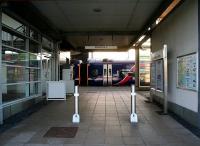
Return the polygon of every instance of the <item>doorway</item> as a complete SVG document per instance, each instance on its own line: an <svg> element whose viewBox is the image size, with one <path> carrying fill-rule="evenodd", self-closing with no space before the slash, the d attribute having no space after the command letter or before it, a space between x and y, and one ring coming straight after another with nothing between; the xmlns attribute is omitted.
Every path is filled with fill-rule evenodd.
<svg viewBox="0 0 200 146"><path fill-rule="evenodd" d="M103 85L106 86L111 86L112 84L112 64L103 64Z"/></svg>

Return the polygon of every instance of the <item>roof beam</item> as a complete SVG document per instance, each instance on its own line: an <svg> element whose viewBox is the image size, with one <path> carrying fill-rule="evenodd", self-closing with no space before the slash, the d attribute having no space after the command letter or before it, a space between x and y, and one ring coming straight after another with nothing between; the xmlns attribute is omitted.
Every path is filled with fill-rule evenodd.
<svg viewBox="0 0 200 146"><path fill-rule="evenodd" d="M93 36L98 35L96 36L107 35L138 35L138 31L70 31L66 32L61 32L62 36L86 36L90 35L88 36Z"/></svg>
<svg viewBox="0 0 200 146"><path fill-rule="evenodd" d="M150 27L157 19L168 7L173 1L174 0L163 0L163 1L158 8L152 15L145 24L142 28L137 35L137 37L136 37L131 41L129 46L131 47L134 43L136 43L140 36L144 34L146 31L147 33L148 27Z"/></svg>

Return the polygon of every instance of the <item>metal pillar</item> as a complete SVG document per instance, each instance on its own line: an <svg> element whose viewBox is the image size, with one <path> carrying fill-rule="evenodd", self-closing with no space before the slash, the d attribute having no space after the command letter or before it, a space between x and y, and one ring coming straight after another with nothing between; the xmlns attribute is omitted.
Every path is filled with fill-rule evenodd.
<svg viewBox="0 0 200 146"><path fill-rule="evenodd" d="M167 45L165 44L163 48L163 54L164 68L164 107L163 105L164 109L163 110L164 114L167 114L168 112L168 73L167 58Z"/></svg>
<svg viewBox="0 0 200 146"><path fill-rule="evenodd" d="M136 67L135 74L135 85L136 89L139 89L139 81L140 83L139 74L139 48L135 48L135 69Z"/></svg>
<svg viewBox="0 0 200 146"><path fill-rule="evenodd" d="M136 100L135 95L136 97L135 91L135 87L133 84L131 87L132 91L131 92L131 109L130 122L133 123L137 123L138 121L138 117L136 113Z"/></svg>
<svg viewBox="0 0 200 146"><path fill-rule="evenodd" d="M75 114L73 116L72 122L75 123L80 123L80 117L78 111L78 105L79 107L78 100L79 95L78 90L78 86L75 86L75 91L74 95L75 99Z"/></svg>

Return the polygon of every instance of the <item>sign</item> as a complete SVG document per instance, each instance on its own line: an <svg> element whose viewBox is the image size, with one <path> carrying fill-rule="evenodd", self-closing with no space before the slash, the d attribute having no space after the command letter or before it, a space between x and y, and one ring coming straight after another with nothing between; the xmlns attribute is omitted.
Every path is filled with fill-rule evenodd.
<svg viewBox="0 0 200 146"><path fill-rule="evenodd" d="M157 90L159 90L163 91L164 90L163 86L164 82L163 78L164 74L163 70L164 72L163 64L164 66L163 61L163 59L159 60L157 60L156 63L156 80Z"/></svg>
<svg viewBox="0 0 200 146"><path fill-rule="evenodd" d="M177 58L177 87L180 88L190 90L197 90L197 57L196 52L195 54L191 54L183 56Z"/></svg>

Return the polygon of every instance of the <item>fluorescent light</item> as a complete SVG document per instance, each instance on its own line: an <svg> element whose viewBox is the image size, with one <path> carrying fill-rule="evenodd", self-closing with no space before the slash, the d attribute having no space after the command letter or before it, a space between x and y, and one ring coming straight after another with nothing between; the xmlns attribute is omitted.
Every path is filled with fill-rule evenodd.
<svg viewBox="0 0 200 146"><path fill-rule="evenodd" d="M103 50L106 49L104 50L111 49L117 49L119 47L115 46L85 46L85 49L99 49Z"/></svg>
<svg viewBox="0 0 200 146"><path fill-rule="evenodd" d="M143 35L139 38L138 42L141 42L146 36L147 35Z"/></svg>
<svg viewBox="0 0 200 146"><path fill-rule="evenodd" d="M161 21L162 19L161 18L157 18L156 23L157 26Z"/></svg>
<svg viewBox="0 0 200 146"><path fill-rule="evenodd" d="M5 51L5 54L19 54L17 52L9 51Z"/></svg>

